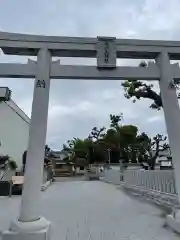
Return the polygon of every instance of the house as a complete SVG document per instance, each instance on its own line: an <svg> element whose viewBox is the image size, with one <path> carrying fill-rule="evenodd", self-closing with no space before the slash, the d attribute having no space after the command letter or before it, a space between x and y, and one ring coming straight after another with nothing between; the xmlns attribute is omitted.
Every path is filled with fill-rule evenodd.
<svg viewBox="0 0 180 240"><path fill-rule="evenodd" d="M158 161L160 164L160 169L171 169L173 168L172 159L170 148L168 148L160 152L158 157Z"/></svg>
<svg viewBox="0 0 180 240"><path fill-rule="evenodd" d="M55 174L56 177L63 176L69 176L73 175L73 171L74 165L70 160L70 158L72 154L70 151L64 150L60 150L62 151L51 151L49 155L53 163L53 166Z"/></svg>
<svg viewBox="0 0 180 240"><path fill-rule="evenodd" d="M159 152L158 156L156 160L156 166L158 166L159 167L160 165L160 169L169 169L173 167L172 164L172 159L170 147L169 147L165 149L160 151ZM155 151L152 152L155 153Z"/></svg>
<svg viewBox="0 0 180 240"><path fill-rule="evenodd" d="M72 155L71 151L67 150L62 150L60 151L53 151L51 152L55 158L56 158L62 161L67 158L68 158Z"/></svg>
<svg viewBox="0 0 180 240"><path fill-rule="evenodd" d="M158 160L164 160L170 158L171 158L171 151L169 147L159 152Z"/></svg>
<svg viewBox="0 0 180 240"><path fill-rule="evenodd" d="M167 160L170 156L171 158L171 152L169 147L163 150L160 150L158 154L158 156L156 160L156 163L160 163L158 162L162 160ZM154 155L156 151L154 150L152 150L152 155Z"/></svg>
<svg viewBox="0 0 180 240"><path fill-rule="evenodd" d="M29 133L29 127L30 119L20 108L14 101L10 99L10 95L11 91L6 87L0 87L0 142L0 155L8 155L15 161L16 161L18 168L20 171L22 164L22 157L23 153L27 148Z"/></svg>
<svg viewBox="0 0 180 240"><path fill-rule="evenodd" d="M16 174L21 175L22 168L23 164L22 157L25 150L27 150L28 144L30 119L24 112L11 98L11 91L6 87L0 87L0 144L0 160L4 159L7 155L13 160L15 161L17 165ZM49 169L46 165L50 160L45 155L45 164L43 176L43 182L46 182L49 177ZM4 176L2 180L11 180L12 174L14 175L14 172L10 172ZM2 163L0 166L0 179L4 174L4 167Z"/></svg>
<svg viewBox="0 0 180 240"><path fill-rule="evenodd" d="M87 166L87 160L83 158L77 157L79 158L75 157L74 151L73 153L70 149L65 149L67 150L55 151L51 151L51 155L50 156L53 162L55 174L55 176L72 176L75 170L76 174L83 174L85 173L85 169Z"/></svg>

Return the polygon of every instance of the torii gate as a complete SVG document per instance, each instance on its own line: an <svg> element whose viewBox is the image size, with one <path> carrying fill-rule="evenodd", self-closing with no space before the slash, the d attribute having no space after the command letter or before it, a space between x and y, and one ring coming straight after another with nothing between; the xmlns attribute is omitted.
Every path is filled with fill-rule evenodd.
<svg viewBox="0 0 180 240"><path fill-rule="evenodd" d="M178 195L180 199L180 114L174 81L180 81L180 70L178 64L174 65L170 64L170 59L175 60L180 60L180 42L170 41L158 41L119 39L107 37L89 38L67 37L50 37L0 32L0 47L5 54L12 55L20 55L37 56L37 62L29 60L27 64L11 63L0 63L0 77L5 78L35 78L33 99L27 158L24 187L22 196L22 200L19 219L12 222L9 230L3 233L3 239L50 239L49 230L50 223L45 219L39 215L38 208L40 200L40 189L42 181L42 175L44 155L44 148L46 136L49 97L50 79L77 79L120 80L132 79L145 80L157 80L159 81L167 130L172 153L173 164L175 168L175 176ZM61 65L59 61L52 62L51 57L70 57L97 58L97 66L85 66ZM150 63L147 68L133 67L123 67L116 66L116 58L151 59L155 59L156 63ZM179 217L178 214L173 219L172 215L169 219L170 224L175 221L178 222Z"/></svg>

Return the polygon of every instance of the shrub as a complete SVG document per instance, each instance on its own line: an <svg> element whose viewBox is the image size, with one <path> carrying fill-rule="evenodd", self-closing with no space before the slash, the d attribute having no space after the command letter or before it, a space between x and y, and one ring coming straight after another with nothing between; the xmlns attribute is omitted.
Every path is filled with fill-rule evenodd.
<svg viewBox="0 0 180 240"><path fill-rule="evenodd" d="M9 168L12 170L16 170L18 166L17 167L17 163L13 160L12 159L8 161L10 162L7 164L9 164Z"/></svg>
<svg viewBox="0 0 180 240"><path fill-rule="evenodd" d="M8 162L10 158L8 155L0 155L0 168L6 168Z"/></svg>

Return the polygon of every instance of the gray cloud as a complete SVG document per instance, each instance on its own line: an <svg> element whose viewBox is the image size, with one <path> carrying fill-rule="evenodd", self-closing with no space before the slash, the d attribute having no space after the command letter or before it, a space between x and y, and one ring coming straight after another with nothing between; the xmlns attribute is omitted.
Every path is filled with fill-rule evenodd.
<svg viewBox="0 0 180 240"><path fill-rule="evenodd" d="M115 36L121 38L164 39L178 40L180 29L180 17L179 12L180 4L179 0L166 1L162 0L138 0L134 1L126 0L93 0L89 1L79 0L68 1L62 0L41 0L37 1L33 0L28 3L22 0L16 1L6 0L2 0L0 12L0 27L3 31L50 35L81 36L91 36L95 37L100 35ZM65 141L75 136L86 137L93 126L109 125L109 113L124 113L124 122L130 124L137 124L141 131L145 131L152 135L158 132L165 133L166 129L164 123L163 111L157 112L148 108L150 101L146 100L137 102L134 105L131 101L124 98L120 81L92 81L64 80L52 80L51 84L48 128L47 140L53 148L60 148ZM0 86L9 86L12 91L12 97L30 117L33 91L33 80L21 79L0 79ZM28 57L16 57L2 56L1 53L0 58L1 62L26 62ZM86 62L92 64L92 60L86 61L83 59L63 59L62 63L74 63L78 64ZM120 64L137 64L137 61L123 60Z"/></svg>

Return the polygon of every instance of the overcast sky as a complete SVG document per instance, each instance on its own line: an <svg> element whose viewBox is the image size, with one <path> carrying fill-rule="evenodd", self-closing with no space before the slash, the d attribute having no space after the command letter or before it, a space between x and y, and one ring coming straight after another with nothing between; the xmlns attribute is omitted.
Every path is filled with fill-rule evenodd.
<svg viewBox="0 0 180 240"><path fill-rule="evenodd" d="M99 36L114 36L118 38L162 39L167 40L180 40L180 0L174 0L86 0L33 0L29 1L25 0L1 0L0 17L0 28L2 31L45 35L94 37ZM134 104L131 101L124 98L120 81L106 81L52 80L51 85L48 126L47 141L53 149L58 149L62 147L62 144L73 137L86 137L89 133L93 126L108 126L109 122L109 114L113 113L117 114L123 112L124 116L124 123L131 124L135 124L139 126L140 131L145 131L152 135L159 133L166 133L163 114L162 110L159 112L149 109L150 101L146 100L139 101ZM12 91L12 98L30 117L31 109L33 89L33 80L21 79L0 79L0 86L8 86ZM21 62L26 61L26 58L18 57L9 57L1 55L1 61L8 62L12 61ZM72 59L63 61L67 63L73 63L75 62ZM85 60L76 60L78 64L83 63ZM121 64L128 64L128 61L124 62L122 60Z"/></svg>

